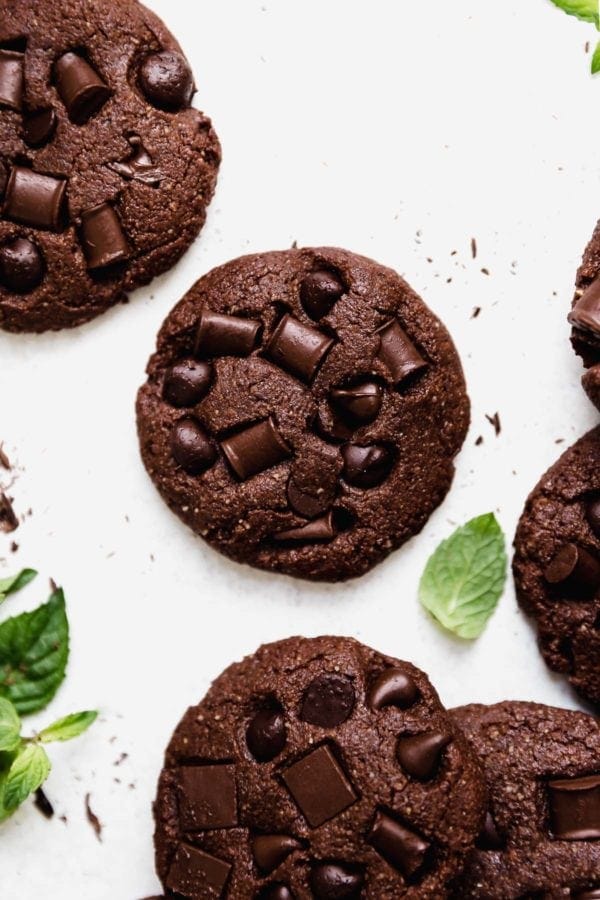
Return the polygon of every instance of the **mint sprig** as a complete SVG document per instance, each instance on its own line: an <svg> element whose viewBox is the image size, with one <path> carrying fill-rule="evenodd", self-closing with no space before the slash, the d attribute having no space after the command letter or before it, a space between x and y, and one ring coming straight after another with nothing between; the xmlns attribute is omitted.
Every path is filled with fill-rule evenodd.
<svg viewBox="0 0 600 900"><path fill-rule="evenodd" d="M595 25L597 30L600 30L600 4L599 0L551 0L552 3L569 15L574 16L582 21L591 23ZM591 60L591 73L596 74L600 69L600 41L597 45Z"/></svg>
<svg viewBox="0 0 600 900"><path fill-rule="evenodd" d="M419 598L421 603L444 628L462 638L473 639L480 635L493 612L503 591L506 578L507 560L504 535L494 515L490 513L472 519L441 543L428 560L419 585Z"/></svg>

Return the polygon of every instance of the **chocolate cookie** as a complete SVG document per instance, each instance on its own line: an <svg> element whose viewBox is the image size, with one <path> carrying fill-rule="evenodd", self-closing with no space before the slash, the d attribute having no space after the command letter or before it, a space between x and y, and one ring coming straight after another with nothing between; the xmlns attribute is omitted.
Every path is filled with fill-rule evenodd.
<svg viewBox="0 0 600 900"><path fill-rule="evenodd" d="M185 714L169 745L155 803L157 871L168 896L180 895L188 900L227 898L234 900L398 900L402 898L442 898L483 823L485 796L479 764L458 728L452 722L425 675L413 666L380 654L349 638L325 637L310 640L296 637L261 647L256 654L230 667L216 680L204 700Z"/></svg>
<svg viewBox="0 0 600 900"><path fill-rule="evenodd" d="M582 262L577 274L575 294L569 320L572 325L572 343L575 350L582 358L587 370L582 379L583 386L594 404L600 409L600 229L600 220L585 251Z"/></svg>
<svg viewBox="0 0 600 900"><path fill-rule="evenodd" d="M489 796L489 804L485 826L457 884L453 896L458 900L550 900L569 897L575 900L589 900L600 897L600 725L596 719L583 713L524 702L503 702L492 706L470 705L451 712L484 764Z"/></svg>
<svg viewBox="0 0 600 900"><path fill-rule="evenodd" d="M221 151L209 119L189 105L195 89L191 70L176 41L155 15L133 0L0 0L0 327L13 331L41 331L73 326L90 319L126 297L128 292L174 265L199 231L214 189Z"/></svg>
<svg viewBox="0 0 600 900"><path fill-rule="evenodd" d="M536 619L541 650L549 667L566 674L574 688L590 701L600 705L600 427L588 433L564 453L542 478L529 497L517 528L513 569L519 602Z"/></svg>
<svg viewBox="0 0 600 900"><path fill-rule="evenodd" d="M336 581L362 574L419 531L448 491L454 473L453 458L462 444L469 422L469 405L460 362L446 329L396 272L341 249L320 248L268 253L240 258L210 272L196 284L165 320L137 404L140 443L145 466L169 506L212 546L238 561L307 578Z"/></svg>

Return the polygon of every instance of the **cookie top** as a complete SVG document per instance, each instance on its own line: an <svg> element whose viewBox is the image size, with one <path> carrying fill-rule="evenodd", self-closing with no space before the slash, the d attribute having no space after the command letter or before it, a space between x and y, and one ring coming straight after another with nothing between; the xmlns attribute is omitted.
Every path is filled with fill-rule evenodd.
<svg viewBox="0 0 600 900"><path fill-rule="evenodd" d="M600 334L600 220L585 250L580 268L577 273L575 293L569 318L573 327L571 340L575 351L581 356L588 371L583 375L583 385L591 400L600 408Z"/></svg>
<svg viewBox="0 0 600 900"><path fill-rule="evenodd" d="M41 331L73 326L90 319L127 296L127 292L173 266L198 233L214 189L220 157L219 143L208 118L189 106L195 89L191 69L176 41L156 16L134 0L0 0L0 327L13 331Z"/></svg>
<svg viewBox="0 0 600 900"><path fill-rule="evenodd" d="M453 710L452 714L484 764L489 797L489 806L484 829L457 883L454 897L458 900L552 900L569 897L575 900L591 900L600 896L600 723L587 714L525 702L503 702L490 706L474 704Z"/></svg>
<svg viewBox="0 0 600 900"><path fill-rule="evenodd" d="M442 898L482 825L485 799L479 763L443 707L425 675L413 666L378 653L352 639L335 637L310 639L296 637L261 647L255 654L227 669L214 683L204 700L185 714L168 747L155 805L157 871L169 897L174 893L190 900L253 900L398 900L404 898Z"/></svg>
<svg viewBox="0 0 600 900"><path fill-rule="evenodd" d="M138 394L138 426L143 459L151 477L171 508L212 546L238 561L307 578L334 581L360 575L421 529L452 483L454 457L463 441L469 422L469 405L460 362L446 329L411 289L394 271L341 249L320 248L267 253L234 260L202 277L169 315L159 334L157 350L148 365L148 380Z"/></svg>
<svg viewBox="0 0 600 900"><path fill-rule="evenodd" d="M547 663L554 670L565 673L576 690L594 704L600 703L600 429L596 427L564 453L542 478L529 497L516 532L513 567L518 599L525 611L534 616L538 629L540 647Z"/></svg>

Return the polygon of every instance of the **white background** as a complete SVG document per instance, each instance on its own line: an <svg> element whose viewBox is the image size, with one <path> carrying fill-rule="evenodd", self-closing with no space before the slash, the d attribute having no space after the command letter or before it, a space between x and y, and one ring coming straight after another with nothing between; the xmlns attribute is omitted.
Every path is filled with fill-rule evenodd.
<svg viewBox="0 0 600 900"><path fill-rule="evenodd" d="M199 91L195 102L212 115L225 152L218 188L203 234L174 270L95 322L72 332L35 337L0 336L0 439L18 468L12 493L18 513L34 510L12 537L0 535L0 576L28 564L41 572L29 589L7 602L2 615L33 607L46 598L49 575L66 589L73 638L69 676L49 710L26 723L30 728L78 708L99 707L102 718L83 739L49 748L55 765L46 787L58 815L49 823L28 803L0 829L0 894L4 900L136 900L159 889L153 871L151 804L164 748L179 717L225 666L267 641L294 634L348 633L389 654L410 659L428 672L446 704L524 698L577 707L577 698L540 661L531 627L516 606L511 582L485 634L471 645L441 633L416 604L417 583L428 555L457 523L495 509L510 542L527 492L566 446L596 422L597 416L579 386L580 364L569 347L566 318L576 266L600 210L598 122L600 83L591 78L583 44L595 40L594 28L569 19L545 0L420 0L203 0L152 0L150 4L179 38L194 65ZM159 324L195 279L215 265L247 252L289 247L295 239L301 245L334 244L366 254L401 271L448 326L462 355L473 405L473 422L449 497L418 537L367 576L342 586L314 585L240 567L213 552L166 509L143 470L138 454L133 407ZM101 844L84 816L85 793L104 826ZM500 413L503 433L497 438L484 414ZM478 239L478 259L470 259L470 237ZM13 537L21 544L16 555L7 551Z"/></svg>

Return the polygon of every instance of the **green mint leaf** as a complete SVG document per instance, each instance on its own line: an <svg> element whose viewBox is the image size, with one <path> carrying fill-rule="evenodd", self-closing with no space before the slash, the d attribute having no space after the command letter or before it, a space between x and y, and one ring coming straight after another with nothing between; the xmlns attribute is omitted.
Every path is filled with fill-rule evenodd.
<svg viewBox="0 0 600 900"><path fill-rule="evenodd" d="M33 792L45 781L51 769L51 765L45 750L38 743L26 743L14 758L6 776L4 787L3 805L8 812L12 812Z"/></svg>
<svg viewBox="0 0 600 900"><path fill-rule="evenodd" d="M22 715L35 712L45 707L55 694L64 678L69 650L69 633L63 590L57 588L47 603L35 610L8 619L0 624L0 695L12 701L18 712Z"/></svg>
<svg viewBox="0 0 600 900"><path fill-rule="evenodd" d="M38 739L44 743L56 741L65 741L76 737L81 734L94 722L98 715L97 711L84 711L71 714L55 722L38 733Z"/></svg>
<svg viewBox="0 0 600 900"><path fill-rule="evenodd" d="M504 535L494 515L490 513L472 519L441 543L428 560L419 585L419 598L421 603L442 626L462 638L473 639L480 635L495 608L504 588L507 562Z"/></svg>
<svg viewBox="0 0 600 900"><path fill-rule="evenodd" d="M2 603L9 594L17 592L23 588L36 577L37 573L34 569L24 569L16 575L5 578L0 580L0 603Z"/></svg>
<svg viewBox="0 0 600 900"><path fill-rule="evenodd" d="M12 703L6 699L0 696L0 753L10 752L16 749L20 743L21 722L18 714Z"/></svg>
<svg viewBox="0 0 600 900"><path fill-rule="evenodd" d="M550 0L553 4L568 14L575 16L583 21L591 22L597 25L600 17L599 6L598 0Z"/></svg>
<svg viewBox="0 0 600 900"><path fill-rule="evenodd" d="M16 751L11 753L5 752L0 752L0 823L10 816L12 811L9 811L4 804L4 791L8 774L10 770L12 763L16 757L17 753Z"/></svg>
<svg viewBox="0 0 600 900"><path fill-rule="evenodd" d="M592 58L591 65L591 70L592 74L597 74L600 70L600 43L598 43L596 47Z"/></svg>

